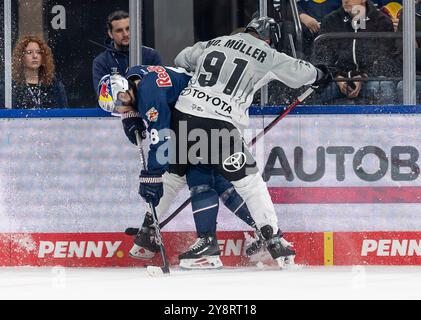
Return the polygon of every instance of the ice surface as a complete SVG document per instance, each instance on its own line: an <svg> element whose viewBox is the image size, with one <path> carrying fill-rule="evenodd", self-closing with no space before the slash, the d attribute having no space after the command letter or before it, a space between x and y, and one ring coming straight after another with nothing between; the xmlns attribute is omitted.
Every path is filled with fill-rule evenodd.
<svg viewBox="0 0 421 320"><path fill-rule="evenodd" d="M293 270L282 271L270 269L228 269L212 271L190 271L172 270L171 276L159 278L149 277L145 269L76 269L54 268L0 268L0 299L137 299L141 300L158 299L162 300L215 299L245 299L249 300L272 299L280 300L287 299L421 299L421 267L357 267L304 267Z"/></svg>

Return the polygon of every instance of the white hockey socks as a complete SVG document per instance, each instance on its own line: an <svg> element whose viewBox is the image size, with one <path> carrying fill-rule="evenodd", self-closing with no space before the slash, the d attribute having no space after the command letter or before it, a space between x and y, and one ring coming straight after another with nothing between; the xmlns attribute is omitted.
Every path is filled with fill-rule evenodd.
<svg viewBox="0 0 421 320"><path fill-rule="evenodd" d="M278 221L274 206L267 187L259 173L256 174L252 175L235 182L232 182L236 190L245 201L252 217L256 221L256 226L260 229L269 224L273 229L275 233L278 231Z"/></svg>

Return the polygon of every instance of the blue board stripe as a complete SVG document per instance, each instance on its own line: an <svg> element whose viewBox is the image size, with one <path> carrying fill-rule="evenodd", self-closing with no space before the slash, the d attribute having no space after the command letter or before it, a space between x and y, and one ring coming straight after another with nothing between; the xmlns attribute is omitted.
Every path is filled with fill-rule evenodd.
<svg viewBox="0 0 421 320"><path fill-rule="evenodd" d="M336 106L300 106L291 112L291 115L312 115L335 114L339 115L343 114L347 114L351 115L360 114L421 114L421 105L409 106L398 105L396 106L366 106L362 105L356 106L342 105ZM14 110L4 109L0 110L0 118L6 119L21 118L72 118L111 117L111 115L101 109L97 108L95 109L51 109L29 110ZM285 107L263 107L254 106L250 108L250 116L266 116L277 115L283 111Z"/></svg>

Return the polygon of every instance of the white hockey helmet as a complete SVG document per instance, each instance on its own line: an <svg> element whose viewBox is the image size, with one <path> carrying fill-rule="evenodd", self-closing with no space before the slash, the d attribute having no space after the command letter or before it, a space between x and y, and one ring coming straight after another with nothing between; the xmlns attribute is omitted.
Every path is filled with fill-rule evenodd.
<svg viewBox="0 0 421 320"><path fill-rule="evenodd" d="M110 75L105 75L100 81L98 87L98 102L100 107L104 110L111 113L116 113L118 107L122 106L122 102L118 100L118 94L121 92L126 92L129 88L129 83L127 79L117 73L114 73Z"/></svg>

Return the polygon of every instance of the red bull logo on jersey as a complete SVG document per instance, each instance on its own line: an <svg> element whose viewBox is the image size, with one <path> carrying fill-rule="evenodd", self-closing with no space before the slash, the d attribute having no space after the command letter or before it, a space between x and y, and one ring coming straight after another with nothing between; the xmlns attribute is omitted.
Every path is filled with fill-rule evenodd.
<svg viewBox="0 0 421 320"><path fill-rule="evenodd" d="M110 80L109 78L105 78L107 79L103 79L100 84L100 88L99 101L104 102L111 102L113 101L112 94L112 90Z"/></svg>
<svg viewBox="0 0 421 320"><path fill-rule="evenodd" d="M158 78L156 81L158 87L172 87L173 85L170 77L165 68L160 66L152 66L148 67L148 69L149 72L154 72L158 74Z"/></svg>
<svg viewBox="0 0 421 320"><path fill-rule="evenodd" d="M150 122L157 122L159 117L159 112L154 108L153 108L149 110L146 114L149 121Z"/></svg>

